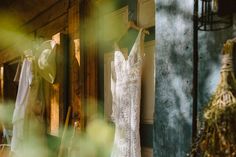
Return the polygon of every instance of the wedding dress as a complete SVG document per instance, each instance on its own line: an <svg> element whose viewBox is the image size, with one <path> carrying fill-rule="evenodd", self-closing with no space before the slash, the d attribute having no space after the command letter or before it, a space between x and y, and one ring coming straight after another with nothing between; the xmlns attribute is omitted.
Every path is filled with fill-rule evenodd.
<svg viewBox="0 0 236 157"><path fill-rule="evenodd" d="M14 112L12 121L13 123L13 134L11 144L11 151L16 152L18 151L16 150L22 150L22 145L24 138L23 139L24 135L24 120L26 107L29 96L30 85L32 82L33 77L32 70L32 60L30 59L24 59L22 66L20 75L18 91L16 100ZM30 50L28 50L24 52L28 55L32 56L32 51Z"/></svg>
<svg viewBox="0 0 236 157"><path fill-rule="evenodd" d="M141 157L140 134L139 135L140 112L141 85L142 61L143 63L142 53L143 55L143 44L144 34L141 29L139 33L131 50L127 60L124 57L121 51L119 50L118 45L114 55L114 62L112 62L111 69L112 76L111 77L112 106L112 119L115 124L115 132L114 145L112 150L111 157Z"/></svg>

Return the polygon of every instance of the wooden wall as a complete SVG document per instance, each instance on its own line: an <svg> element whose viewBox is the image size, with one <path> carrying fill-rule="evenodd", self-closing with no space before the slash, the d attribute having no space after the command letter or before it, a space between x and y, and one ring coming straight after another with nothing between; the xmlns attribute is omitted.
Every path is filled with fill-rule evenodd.
<svg viewBox="0 0 236 157"><path fill-rule="evenodd" d="M14 64L7 64L4 68L4 74L3 72L4 79L3 77L4 82L3 87L3 91L4 101L14 101L16 98L18 85L16 84L18 83L13 81L13 80L15 76L15 73L17 68L17 64L16 63Z"/></svg>
<svg viewBox="0 0 236 157"><path fill-rule="evenodd" d="M74 44L73 40L79 38L79 0L59 0L54 3L35 16L30 20L23 24L20 29L24 30L26 36L30 36L34 40L40 39L45 40L53 38L56 39L59 45L59 48L57 52L57 76L56 81L54 85L49 84L45 82L45 91L48 116L47 122L50 127L52 121L50 113L52 111L51 107L53 107L51 98L55 92L59 92L58 108L58 113L54 113L59 115L60 126L64 125L65 116L67 111L67 107L71 104L73 112L71 115L71 120L77 120L82 117L77 116L82 113L81 111L81 97L83 90L79 89L79 85L83 84L79 79L79 72L83 73L82 66L79 67L75 58ZM6 63L8 63L18 58L22 54L21 50L17 49L16 44L12 44L12 45L5 49L0 52L0 64L7 65ZM10 82L7 88L6 86L6 91L10 86ZM80 65L82 65L83 61L82 59ZM13 70L11 74L14 74Z"/></svg>
<svg viewBox="0 0 236 157"><path fill-rule="evenodd" d="M22 25L20 29L24 31L26 36L28 36L32 38L32 40L35 38L40 36L46 38L51 38L51 36L59 32L66 31L66 29L68 25L67 18L68 20L68 15L69 1L67 0L60 0L55 3L45 10L39 14L38 14L33 18ZM15 44L16 46L16 43L12 43L12 45L5 49L0 53L0 64L5 63L14 59L20 55L19 49L16 49Z"/></svg>
<svg viewBox="0 0 236 157"><path fill-rule="evenodd" d="M26 23L22 25L22 30L25 30L26 35L32 37L32 40L39 39L51 39L52 37L57 40L58 44L60 44L57 54L57 76L55 84L51 85L45 82L45 88L46 102L48 107L47 116L48 117L47 122L50 127L54 121L50 118L53 107L57 107L57 105L52 105L52 102L59 102L59 113L54 113L54 117L60 116L60 127L64 122L68 105L72 106L71 124L76 121L80 121L82 129L86 124L84 122L97 113L97 96L98 92L97 87L98 80L97 79L98 72L97 66L98 62L96 42L96 30L93 28L96 23L95 14L90 14L93 7L93 1L65 0L59 0ZM11 46L3 50L0 54L0 64L4 64L17 58L23 53L19 51L14 44ZM50 100L56 91L59 91L59 101ZM77 42L77 47L75 47L75 42ZM58 123L57 118L54 123ZM58 112L58 109L54 110ZM83 24L79 21L81 20Z"/></svg>

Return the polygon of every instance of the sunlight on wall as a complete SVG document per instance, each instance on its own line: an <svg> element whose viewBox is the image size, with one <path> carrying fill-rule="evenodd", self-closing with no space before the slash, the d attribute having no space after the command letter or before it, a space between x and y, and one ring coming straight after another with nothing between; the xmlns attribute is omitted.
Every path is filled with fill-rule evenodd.
<svg viewBox="0 0 236 157"><path fill-rule="evenodd" d="M2 51L10 46L12 51L9 53L14 53L15 56L19 55L27 48L29 48L29 46L32 46L33 39L32 32L31 34L26 31L21 25L22 22L16 17L14 17L8 14L4 13L0 11L0 35L0 47Z"/></svg>
<svg viewBox="0 0 236 157"><path fill-rule="evenodd" d="M2 65L0 68L0 102L4 101L3 100L3 87L4 83L3 76L3 71L4 69Z"/></svg>
<svg viewBox="0 0 236 157"><path fill-rule="evenodd" d="M109 157L110 155L111 148L113 144L114 131L112 126L105 121L97 118L87 123L87 132L77 133L72 139L71 134L73 132L73 128L69 128L66 132L66 136L67 142L64 148L65 156L72 157L78 157L76 156L85 157ZM56 144L55 139L51 139L46 136L46 133L37 130L41 129L45 129L44 123L39 122L37 118L33 119L28 118L27 121L30 121L31 126L34 131L30 130L25 139L22 141L21 148L17 154L13 154L13 157L47 157L51 154L57 154L59 146ZM0 13L0 47L3 48L11 46L15 48L13 53L17 52L19 56L22 55L23 50L31 48L32 44L37 44L31 36L27 35L27 31L20 28L19 20L4 14ZM49 93L51 94L48 100L50 103L50 129L50 133L57 136L58 143L60 143L59 128L59 108L60 104L59 99L60 98L59 91L59 84L54 84L51 88ZM4 102L0 106L0 122L12 124L12 112L14 108L14 102ZM3 93L3 67L0 70L0 97ZM106 1L110 3L102 8L106 10L111 10L113 6L112 1ZM88 102L92 104L95 100L89 98ZM96 112L91 108L90 112ZM69 150L73 150L74 153L70 153ZM78 61L80 59L78 55L77 57ZM97 1L97 3L102 2L103 1ZM71 145L67 143L72 143Z"/></svg>
<svg viewBox="0 0 236 157"><path fill-rule="evenodd" d="M51 118L50 116L50 133L53 135L58 136L59 134L59 84L56 84L52 85L51 91L50 95L51 93L51 99L50 114Z"/></svg>
<svg viewBox="0 0 236 157"><path fill-rule="evenodd" d="M75 57L80 67L80 61L81 63L80 58L80 39L74 39L74 44L75 50L74 54L75 52Z"/></svg>

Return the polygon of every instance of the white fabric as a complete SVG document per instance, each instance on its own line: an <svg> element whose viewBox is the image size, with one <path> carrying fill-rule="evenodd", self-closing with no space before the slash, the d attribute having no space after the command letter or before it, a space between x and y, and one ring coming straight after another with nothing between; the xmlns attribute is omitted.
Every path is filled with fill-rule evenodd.
<svg viewBox="0 0 236 157"><path fill-rule="evenodd" d="M111 157L141 157L140 136L139 132L140 112L141 85L142 60L142 55L141 57L142 52L143 36L142 30L141 29L132 48L127 60L125 60L124 56L120 50L116 51L115 50L114 63L111 68L112 70L111 86L112 96L113 105L112 103L112 118L115 124L115 133L114 144L112 152Z"/></svg>
<svg viewBox="0 0 236 157"><path fill-rule="evenodd" d="M28 100L29 90L33 75L32 74L32 63L30 60L26 59L24 59L22 66L19 82L19 84L16 101L15 105L15 109L13 115L13 121L12 119L13 125L13 133L11 145L11 150L14 152L21 149L21 145L23 140L23 135L24 119L26 107Z"/></svg>
<svg viewBox="0 0 236 157"><path fill-rule="evenodd" d="M55 52L55 42L51 40L43 42L38 52L40 53L38 59L34 56L32 50L28 50L24 52L26 57L23 62L21 71L20 75L19 84L15 106L13 117L13 133L11 145L11 151L15 152L16 154L22 152L24 143L26 142L29 135L33 131L41 133L44 129L39 126L43 124L43 116L44 104L43 99L41 77L47 81L53 84L55 77L56 73Z"/></svg>
<svg viewBox="0 0 236 157"><path fill-rule="evenodd" d="M46 80L51 83L53 83L55 79L56 75L56 63L55 59L56 53L55 55L56 47L56 42L53 40L49 40L44 42L43 42L41 46L40 47L39 51L40 55L38 59L38 71L41 76Z"/></svg>

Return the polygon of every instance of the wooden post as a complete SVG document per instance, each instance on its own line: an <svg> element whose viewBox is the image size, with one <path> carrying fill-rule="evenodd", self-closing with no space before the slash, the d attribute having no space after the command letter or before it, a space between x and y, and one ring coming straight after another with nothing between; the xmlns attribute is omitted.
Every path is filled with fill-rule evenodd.
<svg viewBox="0 0 236 157"><path fill-rule="evenodd" d="M98 88L97 90L98 74L98 70L97 39L97 34L96 30L97 22L95 14L96 16L96 10L93 4L93 0L83 0L81 3L81 8L80 12L81 22L80 30L81 34L80 33L81 39L81 58L84 62L84 81L85 85L84 89L85 95L84 94L85 102L85 122L89 120L93 115L97 114L98 109L97 94Z"/></svg>
<svg viewBox="0 0 236 157"><path fill-rule="evenodd" d="M80 57L81 50L80 49L80 40L79 29L80 25L79 12L79 0L71 0L70 3L71 3L71 7L69 8L68 15L68 31L70 40L70 44L69 65L69 76L70 88L69 92L70 98L69 97L70 102L69 102L72 107L72 117L73 115L72 123L74 123L74 121L80 121L82 129L84 128L84 80L83 78L84 74L84 70L83 66L84 62L83 58Z"/></svg>

